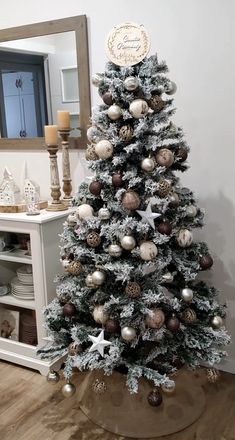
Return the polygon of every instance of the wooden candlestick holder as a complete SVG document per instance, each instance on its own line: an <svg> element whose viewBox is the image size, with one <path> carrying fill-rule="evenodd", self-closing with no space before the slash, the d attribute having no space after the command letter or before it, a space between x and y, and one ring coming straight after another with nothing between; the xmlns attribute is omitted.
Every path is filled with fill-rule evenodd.
<svg viewBox="0 0 235 440"><path fill-rule="evenodd" d="M61 196L59 177L58 167L57 160L58 145L47 145L47 151L49 152L50 162L50 166L51 188L51 192L52 202L48 205L47 210L50 211L61 211L69 209L62 202L60 198Z"/></svg>
<svg viewBox="0 0 235 440"><path fill-rule="evenodd" d="M70 129L59 129L59 134L62 140L61 142L62 150L62 161L63 177L62 182L63 180L63 187L62 187L64 194L62 201L66 206L71 206L72 204L72 199L73 199L71 195L72 191L71 178L70 168L69 151L69 140L68 140L70 133Z"/></svg>

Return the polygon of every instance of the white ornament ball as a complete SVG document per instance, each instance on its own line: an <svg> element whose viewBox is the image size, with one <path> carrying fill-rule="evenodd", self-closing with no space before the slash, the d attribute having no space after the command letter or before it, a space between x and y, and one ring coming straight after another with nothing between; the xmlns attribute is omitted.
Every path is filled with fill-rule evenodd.
<svg viewBox="0 0 235 440"><path fill-rule="evenodd" d="M103 80L103 74L99 73L94 73L92 76L92 84L97 87L99 87Z"/></svg>
<svg viewBox="0 0 235 440"><path fill-rule="evenodd" d="M133 327L127 326L126 326L121 329L121 335L124 340L129 342L135 339L136 337L136 331Z"/></svg>
<svg viewBox="0 0 235 440"><path fill-rule="evenodd" d="M90 205L86 204L82 204L77 208L76 212L80 220L87 220L93 217L94 215L94 211L92 207Z"/></svg>
<svg viewBox="0 0 235 440"><path fill-rule="evenodd" d="M86 277L85 282L87 287L89 288L93 288L97 287L93 282L92 274L88 274Z"/></svg>
<svg viewBox="0 0 235 440"><path fill-rule="evenodd" d="M139 84L139 81L137 77L131 76L129 77L127 77L124 81L124 88L128 91L134 91L138 88Z"/></svg>
<svg viewBox="0 0 235 440"><path fill-rule="evenodd" d="M188 205L186 208L186 215L191 218L195 217L197 214L197 207L194 205Z"/></svg>
<svg viewBox="0 0 235 440"><path fill-rule="evenodd" d="M223 319L219 316L214 316L212 319L211 323L214 328L216 329L220 329L223 325Z"/></svg>
<svg viewBox="0 0 235 440"><path fill-rule="evenodd" d="M92 126L87 129L87 135L88 141L93 142L98 142L98 141L100 137L100 132L97 128L96 126Z"/></svg>
<svg viewBox="0 0 235 440"><path fill-rule="evenodd" d="M75 385L70 383L66 383L62 388L62 393L64 396L65 397L70 397L75 393L76 389Z"/></svg>
<svg viewBox="0 0 235 440"><path fill-rule="evenodd" d="M107 113L109 118L114 121L118 120L121 116L122 115L122 111L121 108L117 105L115 104L110 106Z"/></svg>
<svg viewBox="0 0 235 440"><path fill-rule="evenodd" d="M186 229L181 229L178 234L177 239L178 245L183 248L189 247L192 244L193 240L193 236L192 232Z"/></svg>
<svg viewBox="0 0 235 440"><path fill-rule="evenodd" d="M76 213L72 213L68 215L67 220L68 225L73 226L75 226L77 223L77 217Z"/></svg>
<svg viewBox="0 0 235 440"><path fill-rule="evenodd" d="M162 392L166 393L164 394L169 394L169 395L173 393L174 393L176 386L175 382L171 380L171 382L170 383L166 385L162 385L161 388Z"/></svg>
<svg viewBox="0 0 235 440"><path fill-rule="evenodd" d="M127 236L123 236L120 243L121 243L122 248L126 250L130 250L134 249L136 245L136 241L134 237L130 235L125 235Z"/></svg>
<svg viewBox="0 0 235 440"><path fill-rule="evenodd" d="M108 252L110 256L115 257L120 257L122 253L122 248L117 244L111 244L108 248Z"/></svg>
<svg viewBox="0 0 235 440"><path fill-rule="evenodd" d="M95 306L95 307L92 314L95 321L96 322L99 324L105 324L109 317L108 316L104 311L104 306L102 305L97 305L99 306Z"/></svg>
<svg viewBox="0 0 235 440"><path fill-rule="evenodd" d="M109 212L108 208L104 207L102 209L101 207L99 211L98 212L98 217L102 220L106 220L110 219L111 215L110 210Z"/></svg>
<svg viewBox="0 0 235 440"><path fill-rule="evenodd" d="M169 95L171 95L175 93L177 89L177 86L175 82L171 81L167 87L166 88L165 92Z"/></svg>
<svg viewBox="0 0 235 440"><path fill-rule="evenodd" d="M132 116L137 119L142 118L146 116L149 110L149 109L148 105L146 101L142 99L137 99L133 101L132 101L129 107L129 110Z"/></svg>
<svg viewBox="0 0 235 440"><path fill-rule="evenodd" d="M193 293L192 289L191 289L187 287L186 287L181 290L181 297L186 303L190 303L192 301L193 297Z"/></svg>
<svg viewBox="0 0 235 440"><path fill-rule="evenodd" d="M102 285L104 283L106 276L104 272L99 270L97 270L93 272L92 276L92 280L95 285L98 286Z"/></svg>
<svg viewBox="0 0 235 440"><path fill-rule="evenodd" d="M113 147L110 141L106 140L100 140L95 146L95 152L100 159L107 159L111 157L113 153Z"/></svg>
<svg viewBox="0 0 235 440"><path fill-rule="evenodd" d="M141 259L146 260L144 261L149 261L153 259L157 256L158 252L157 246L152 242L150 241L144 241L140 246L140 255Z"/></svg>
<svg viewBox="0 0 235 440"><path fill-rule="evenodd" d="M155 161L151 158L146 158L142 160L141 165L142 170L143 170L147 172L152 172L154 170L155 166Z"/></svg>
<svg viewBox="0 0 235 440"><path fill-rule="evenodd" d="M47 381L52 384L56 384L60 379L60 377L58 373L59 372L53 371L55 370L50 370L47 375Z"/></svg>

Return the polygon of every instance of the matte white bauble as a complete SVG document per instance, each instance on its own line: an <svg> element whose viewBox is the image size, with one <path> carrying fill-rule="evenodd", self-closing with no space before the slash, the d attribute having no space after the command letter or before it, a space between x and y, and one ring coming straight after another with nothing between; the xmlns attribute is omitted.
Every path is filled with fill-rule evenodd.
<svg viewBox="0 0 235 440"><path fill-rule="evenodd" d="M92 280L95 285L98 286L102 285L104 283L106 276L104 272L99 270L97 270L93 272L92 276Z"/></svg>
<svg viewBox="0 0 235 440"><path fill-rule="evenodd" d="M193 297L193 293L192 289L191 289L187 287L186 287L181 290L181 297L186 303L190 303L192 301Z"/></svg>
<svg viewBox="0 0 235 440"><path fill-rule="evenodd" d="M192 244L193 240L193 236L192 232L186 229L181 229L178 234L177 237L177 241L180 247L184 247L182 248L188 247Z"/></svg>
<svg viewBox="0 0 235 440"><path fill-rule="evenodd" d="M122 115L122 111L121 108L117 105L115 104L110 106L107 113L109 118L114 121L118 120L121 116Z"/></svg>
<svg viewBox="0 0 235 440"><path fill-rule="evenodd" d="M122 248L117 244L111 244L108 248L108 252L110 256L116 257L120 257L122 253Z"/></svg>
<svg viewBox="0 0 235 440"><path fill-rule="evenodd" d="M77 208L76 212L80 220L87 220L93 217L94 215L94 211L92 207L90 205L86 204L82 204Z"/></svg>
<svg viewBox="0 0 235 440"><path fill-rule="evenodd" d="M149 109L148 105L146 101L142 99L137 99L133 101L132 101L129 107L129 110L132 116L137 119L142 118L146 116L149 110Z"/></svg>
<svg viewBox="0 0 235 440"><path fill-rule="evenodd" d="M107 159L111 157L112 157L113 151L113 147L110 141L106 140L100 140L95 146L95 151L97 155L100 159Z"/></svg>
<svg viewBox="0 0 235 440"><path fill-rule="evenodd" d="M103 80L103 74L99 73L96 73L92 74L92 84L97 87L99 87Z"/></svg>
<svg viewBox="0 0 235 440"><path fill-rule="evenodd" d="M110 219L111 215L110 210L109 212L108 208L104 207L102 209L101 207L99 211L98 212L98 217L102 220L106 220Z"/></svg>
<svg viewBox="0 0 235 440"><path fill-rule="evenodd" d="M155 161L151 158L146 158L141 161L141 166L142 170L143 170L147 172L152 172L154 170L155 166Z"/></svg>
<svg viewBox="0 0 235 440"><path fill-rule="evenodd" d="M138 78L133 76L129 76L131 77L127 77L124 81L124 88L128 91L134 91L138 88L139 84Z"/></svg>
<svg viewBox="0 0 235 440"><path fill-rule="evenodd" d="M140 246L140 255L141 259L146 260L144 261L149 261L153 259L157 256L158 252L157 246L152 242L150 241L144 241Z"/></svg>
<svg viewBox="0 0 235 440"><path fill-rule="evenodd" d="M122 248L126 250L130 250L134 249L136 245L136 241L134 237L130 235L125 235L127 236L123 236L120 243L121 243Z"/></svg>
<svg viewBox="0 0 235 440"><path fill-rule="evenodd" d="M197 207L194 205L188 205L186 208L186 215L191 218L195 217L197 214Z"/></svg>
<svg viewBox="0 0 235 440"><path fill-rule="evenodd" d="M93 142L98 142L98 141L100 137L100 132L97 128L96 126L92 126L87 129L87 135L88 141Z"/></svg>
<svg viewBox="0 0 235 440"><path fill-rule="evenodd" d="M165 92L169 95L171 95L175 93L177 89L177 86L175 82L171 81L167 87L166 88Z"/></svg>
<svg viewBox="0 0 235 440"><path fill-rule="evenodd" d="M129 342L135 339L136 337L136 331L133 327L127 326L126 326L121 329L121 335L124 340Z"/></svg>
<svg viewBox="0 0 235 440"><path fill-rule="evenodd" d="M92 314L95 321L100 324L105 324L109 317L108 317L107 313L104 312L104 306L102 305L97 305L99 306L95 306L95 307Z"/></svg>

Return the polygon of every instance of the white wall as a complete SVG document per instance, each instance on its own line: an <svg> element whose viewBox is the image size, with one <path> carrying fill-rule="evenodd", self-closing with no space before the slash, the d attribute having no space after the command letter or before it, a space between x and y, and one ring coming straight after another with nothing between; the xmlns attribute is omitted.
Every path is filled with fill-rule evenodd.
<svg viewBox="0 0 235 440"><path fill-rule="evenodd" d="M91 72L102 71L106 60L104 44L108 31L115 25L128 20L144 24L151 37L152 45L151 53L157 51L160 59L166 59L170 70L170 77L178 84L178 91L175 97L175 102L178 110L174 120L184 128L187 139L191 147L191 153L189 161L191 168L183 178L183 182L194 190L198 196L200 204L207 209L206 226L200 235L208 242L215 260L214 270L208 275L221 290L223 298L233 302L229 313L228 326L235 338L235 308L233 303L235 295L235 260L234 256L235 242L234 226L235 222L234 166L235 160L235 55L235 0L145 0L119 0L115 2L104 0L97 2L93 0L67 0L65 4L56 0L41 0L36 12L35 3L30 0L22 0L21 6L14 15L15 0L9 0L1 7L0 28L8 27L83 14L87 14L89 29L90 64ZM34 178L41 184L43 195L48 196L49 180L49 166L47 152L27 153L27 160ZM20 179L20 170L23 160L26 156L23 152L6 152L0 151L0 176L5 162L9 165L17 180ZM71 156L74 188L83 179L86 173L81 159L82 153L73 152ZM235 372L235 345L230 347L229 368ZM93 104L100 103L96 88L92 92Z"/></svg>

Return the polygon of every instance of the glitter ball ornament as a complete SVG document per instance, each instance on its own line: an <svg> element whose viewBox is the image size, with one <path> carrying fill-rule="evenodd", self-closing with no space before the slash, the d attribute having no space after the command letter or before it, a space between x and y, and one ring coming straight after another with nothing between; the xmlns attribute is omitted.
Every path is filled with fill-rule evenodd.
<svg viewBox="0 0 235 440"><path fill-rule="evenodd" d="M180 322L178 318L174 316L173 316L167 320L166 325L167 329L171 331L173 333L178 331L180 327Z"/></svg>
<svg viewBox="0 0 235 440"><path fill-rule="evenodd" d="M180 201L179 198L178 194L176 193L171 193L169 196L169 203L170 207L175 207L179 206Z"/></svg>
<svg viewBox="0 0 235 440"><path fill-rule="evenodd" d="M124 88L128 91L133 91L137 90L137 89L139 86L139 81L137 77L131 76L129 77L128 77L124 80L123 85L124 83Z"/></svg>
<svg viewBox="0 0 235 440"><path fill-rule="evenodd" d="M140 203L140 199L138 194L135 191L129 190L128 191L127 190L123 196L122 201L122 203L123 207L130 210L135 210L139 207Z"/></svg>
<svg viewBox="0 0 235 440"><path fill-rule="evenodd" d="M164 221L160 223L157 228L160 233L168 236L171 235L172 231L172 227L170 223L171 222L165 221Z"/></svg>
<svg viewBox="0 0 235 440"><path fill-rule="evenodd" d="M110 211L107 209L109 208L103 207L98 211L98 217L102 220L106 220L110 219L111 215Z"/></svg>
<svg viewBox="0 0 235 440"><path fill-rule="evenodd" d="M222 316L217 315L213 317L211 321L211 325L214 327L212 328L219 329L224 325L223 320L221 317Z"/></svg>
<svg viewBox="0 0 235 440"><path fill-rule="evenodd" d="M165 197L169 194L171 187L170 183L166 180L161 180L158 185L158 188L156 192L159 197Z"/></svg>
<svg viewBox="0 0 235 440"><path fill-rule="evenodd" d="M96 126L90 126L87 130L87 137L89 142L94 142L94 143L98 142L98 141L100 137L101 133L97 128Z"/></svg>
<svg viewBox="0 0 235 440"><path fill-rule="evenodd" d="M100 270L95 270L97 271L94 271L92 275L92 279L93 283L97 286L99 286L103 284L106 278L105 272L104 272Z"/></svg>
<svg viewBox="0 0 235 440"><path fill-rule="evenodd" d="M121 173L114 173L112 176L112 184L117 188L121 187L123 183L122 177Z"/></svg>
<svg viewBox="0 0 235 440"><path fill-rule="evenodd" d="M92 84L97 87L99 87L103 81L103 74L101 73L96 73L92 74Z"/></svg>
<svg viewBox="0 0 235 440"><path fill-rule="evenodd" d="M81 345L76 342L73 342L69 344L68 350L68 354L71 356L75 356L82 352L82 348Z"/></svg>
<svg viewBox="0 0 235 440"><path fill-rule="evenodd" d="M142 260L147 261L153 260L157 255L158 254L158 250L156 245L151 241L146 241L140 244L140 256Z"/></svg>
<svg viewBox="0 0 235 440"><path fill-rule="evenodd" d="M204 255L202 255L199 260L199 263L202 270L206 270L211 268L213 264L213 260L211 256L208 254Z"/></svg>
<svg viewBox="0 0 235 440"><path fill-rule="evenodd" d="M83 271L84 269L82 264L78 261L73 261L69 263L69 264L66 268L66 272L70 273L72 275L76 276L80 275Z"/></svg>
<svg viewBox="0 0 235 440"><path fill-rule="evenodd" d="M110 333L118 333L120 330L120 326L118 321L114 319L108 319L105 324L105 330Z"/></svg>
<svg viewBox="0 0 235 440"><path fill-rule="evenodd" d="M87 287L90 288L95 288L97 287L94 283L93 281L92 274L88 274L86 277L85 282Z"/></svg>
<svg viewBox="0 0 235 440"><path fill-rule="evenodd" d="M101 242L101 238L99 234L97 232L93 231L89 233L86 238L87 243L90 247L95 248L99 246Z"/></svg>
<svg viewBox="0 0 235 440"><path fill-rule="evenodd" d="M176 239L179 246L183 248L189 247L192 243L193 241L193 236L192 232L186 229L181 229L178 233Z"/></svg>
<svg viewBox="0 0 235 440"><path fill-rule="evenodd" d="M109 158L112 157L113 151L113 147L110 141L106 140L100 140L95 146L95 151L99 159L104 159L104 160Z"/></svg>
<svg viewBox="0 0 235 440"><path fill-rule="evenodd" d="M136 298L140 296L141 294L141 289L140 285L136 282L130 282L132 281L128 282L125 289L125 293L131 298Z"/></svg>
<svg viewBox="0 0 235 440"><path fill-rule="evenodd" d="M149 107L155 112L160 112L164 107L165 103L160 96L156 94L157 95L153 95L148 102Z"/></svg>
<svg viewBox="0 0 235 440"><path fill-rule="evenodd" d="M118 105L114 104L110 106L107 113L109 118L114 121L118 120L121 116L122 115L122 111L120 107Z"/></svg>
<svg viewBox="0 0 235 440"><path fill-rule="evenodd" d="M207 380L211 383L216 383L220 378L220 374L219 370L218 370L214 368L209 368L207 369L206 370L206 374Z"/></svg>
<svg viewBox="0 0 235 440"><path fill-rule="evenodd" d="M76 212L80 220L83 221L87 220L93 217L94 213L92 206L91 206L87 204L82 204L77 208Z"/></svg>
<svg viewBox="0 0 235 440"><path fill-rule="evenodd" d="M95 181L91 182L89 186L89 190L93 195L98 196L99 196L103 187L103 183L99 181Z"/></svg>
<svg viewBox="0 0 235 440"><path fill-rule="evenodd" d="M64 316L69 318L73 317L76 313L76 309L74 305L75 304L70 303L66 303L63 307L63 314Z"/></svg>
<svg viewBox="0 0 235 440"><path fill-rule="evenodd" d="M194 205L188 205L186 208L186 213L187 217L194 218L197 214L197 207Z"/></svg>
<svg viewBox="0 0 235 440"><path fill-rule="evenodd" d="M170 395L174 393L176 386L175 382L172 380L170 384L166 385L162 385L161 387L161 391L165 394Z"/></svg>
<svg viewBox="0 0 235 440"><path fill-rule="evenodd" d="M171 150L170 150L166 148L163 148L159 150L155 157L156 157L156 162L161 166L170 167L174 162L174 155Z"/></svg>
<svg viewBox="0 0 235 440"><path fill-rule="evenodd" d="M153 171L155 167L155 163L153 159L151 158L146 158L141 161L141 166L142 170L146 171L147 172L151 172Z"/></svg>
<svg viewBox="0 0 235 440"><path fill-rule="evenodd" d="M171 81L170 81L166 87L165 89L165 93L168 93L166 94L171 95L175 93L177 89L177 86L175 82Z"/></svg>
<svg viewBox="0 0 235 440"><path fill-rule="evenodd" d="M62 389L62 393L66 398L70 397L75 393L76 389L75 385L69 382L68 382L64 385L63 385Z"/></svg>
<svg viewBox="0 0 235 440"><path fill-rule="evenodd" d="M97 379L92 383L92 390L93 390L95 394L100 394L100 395L104 393L105 393L106 389L107 391L107 386L104 381L99 381L101 380Z"/></svg>
<svg viewBox="0 0 235 440"><path fill-rule="evenodd" d="M136 331L133 327L127 326L126 326L121 329L121 335L124 340L128 342L130 342L136 338Z"/></svg>
<svg viewBox="0 0 235 440"><path fill-rule="evenodd" d="M188 154L188 153L186 149L182 147L181 147L177 150L176 154L177 158L178 158L179 162L183 162L187 160Z"/></svg>
<svg viewBox="0 0 235 440"><path fill-rule="evenodd" d="M117 244L111 244L108 248L108 252L110 256L115 257L116 257L116 258L121 256L122 252L122 247Z"/></svg>
<svg viewBox="0 0 235 440"><path fill-rule="evenodd" d="M111 106L113 103L113 98L111 93L109 92L105 92L102 96L103 102L107 105Z"/></svg>
<svg viewBox="0 0 235 440"><path fill-rule="evenodd" d="M189 308L188 308L184 310L181 315L181 318L185 323L190 324L194 323L197 319L197 317L196 313L193 309Z"/></svg>
<svg viewBox="0 0 235 440"><path fill-rule="evenodd" d="M129 110L132 116L137 119L142 118L146 116L149 110L149 109L148 105L146 101L142 99L137 99L133 101L132 101L129 107Z"/></svg>
<svg viewBox="0 0 235 440"><path fill-rule="evenodd" d="M132 250L134 249L136 245L136 241L134 237L131 235L127 235L123 236L120 242L121 245L123 249L128 250Z"/></svg>
<svg viewBox="0 0 235 440"><path fill-rule="evenodd" d="M96 322L99 324L105 324L106 320L107 322L108 317L107 313L104 312L104 306L102 305L96 305L94 309L92 314L95 321Z"/></svg>
<svg viewBox="0 0 235 440"><path fill-rule="evenodd" d="M161 405L162 401L162 396L159 388L154 388L149 394L147 398L148 402L150 406L156 407L160 405Z"/></svg>
<svg viewBox="0 0 235 440"><path fill-rule="evenodd" d="M50 370L47 375L47 382L51 383L52 384L56 384L60 380L60 376L59 376L58 372L54 371L55 370Z"/></svg>
<svg viewBox="0 0 235 440"><path fill-rule="evenodd" d="M124 125L120 128L119 133L119 135L121 139L125 141L129 141L133 136L133 132L134 132L133 128L129 125Z"/></svg>
<svg viewBox="0 0 235 440"><path fill-rule="evenodd" d="M160 329L163 325L165 321L165 315L162 310L157 308L154 308L152 309L150 314L146 316L145 321L146 325L151 328Z"/></svg>
<svg viewBox="0 0 235 440"><path fill-rule="evenodd" d="M189 303L192 301L193 297L193 293L192 289L191 289L187 287L186 287L181 290L181 298L182 298L184 302Z"/></svg>
<svg viewBox="0 0 235 440"><path fill-rule="evenodd" d="M98 158L98 157L95 151L95 147L93 146L88 146L88 147L85 152L85 156L86 160L90 161L97 160Z"/></svg>

